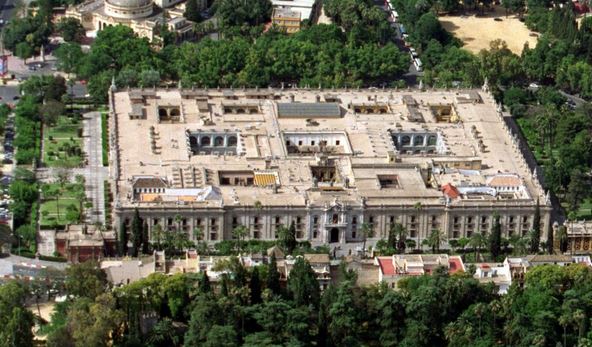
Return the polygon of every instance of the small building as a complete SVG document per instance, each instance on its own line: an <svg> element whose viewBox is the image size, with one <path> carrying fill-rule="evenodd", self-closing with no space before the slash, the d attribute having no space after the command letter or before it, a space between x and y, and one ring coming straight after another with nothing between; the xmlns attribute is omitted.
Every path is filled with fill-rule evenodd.
<svg viewBox="0 0 592 347"><path fill-rule="evenodd" d="M301 13L290 8L274 8L272 15L272 24L277 27L280 28L290 34L300 31L301 17Z"/></svg>
<svg viewBox="0 0 592 347"><path fill-rule="evenodd" d="M476 267L476 271L473 277L481 283L493 283L498 290L498 294L506 294L512 282L510 271L509 263L505 262L501 264L495 263L481 263Z"/></svg>
<svg viewBox="0 0 592 347"><path fill-rule="evenodd" d="M321 290L325 290L331 284L331 262L328 254L304 254L302 257L310 264L315 274ZM296 261L297 257L292 257L290 256L285 259L278 262L278 270L280 273L280 279L286 282Z"/></svg>
<svg viewBox="0 0 592 347"><path fill-rule="evenodd" d="M427 254L423 255L403 254L401 255L395 255L388 257L375 257L375 265L379 266L378 278L378 282L385 282L389 287L394 289L398 287L398 283L401 279L412 276L419 276L427 274L431 274L438 268L442 267L448 270L448 274L452 274L461 271L465 271L465 267L460 256L450 256L446 254Z"/></svg>
<svg viewBox="0 0 592 347"><path fill-rule="evenodd" d="M99 261L105 257L114 256L116 252L116 240L114 231L103 231L98 229L93 225L67 225L64 231L56 232L55 239L55 250L61 256L67 258L69 262L77 263L89 260Z"/></svg>
<svg viewBox="0 0 592 347"><path fill-rule="evenodd" d="M549 264L554 265L565 266L574 263L573 257L568 255L559 255L551 254L553 255L545 254L538 254L534 255L529 255L524 258L528 261L529 265L533 267L536 266L545 265Z"/></svg>

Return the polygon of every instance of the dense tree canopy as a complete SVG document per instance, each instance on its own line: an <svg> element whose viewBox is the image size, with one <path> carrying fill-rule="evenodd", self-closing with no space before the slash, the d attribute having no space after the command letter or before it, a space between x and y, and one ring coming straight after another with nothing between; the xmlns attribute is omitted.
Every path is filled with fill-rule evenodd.
<svg viewBox="0 0 592 347"><path fill-rule="evenodd" d="M280 295L263 295L260 301L251 301L253 280L259 276L268 276L266 272L236 267L219 281L212 291L197 290L201 277L194 274L179 274L168 276L158 273L112 290L95 291L96 297L77 295L77 291L91 283L101 282L104 275L77 263L71 273L85 273L84 278L78 275L68 278L68 288L75 288L68 300L57 305L50 324L41 329L47 333L48 346L169 346L407 346L557 346L585 346L592 343L592 329L588 323L592 314L592 269L583 265L558 266L544 265L529 269L523 284L515 282L505 296L499 296L493 285L484 285L463 272L450 276L444 268L437 269L430 275L409 277L398 282L400 289L395 291L384 286L359 287L356 283L356 275L348 275L324 290L317 305L309 301L301 301L289 291ZM11 329L0 329L0 342L17 341L6 345L32 346L33 314L23 306L30 290L14 281L0 287L0 322ZM305 261L298 264L305 272L312 271ZM301 275L292 271L288 277L298 279ZM150 317L150 324L146 325L146 317ZM259 284L270 283L264 279Z"/></svg>

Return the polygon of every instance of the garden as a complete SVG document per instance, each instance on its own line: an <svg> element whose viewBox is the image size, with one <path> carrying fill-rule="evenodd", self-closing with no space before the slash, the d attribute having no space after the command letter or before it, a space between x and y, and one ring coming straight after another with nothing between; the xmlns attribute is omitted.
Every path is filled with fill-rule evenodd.
<svg viewBox="0 0 592 347"><path fill-rule="evenodd" d="M69 116L59 116L55 125L46 127L44 135L44 141L43 162L50 167L77 167L81 165L83 161L82 140L82 123L79 115L75 114Z"/></svg>
<svg viewBox="0 0 592 347"><path fill-rule="evenodd" d="M82 178L78 178L75 183L63 182L44 184L41 189L43 198L40 208L40 213L41 217L40 222L41 227L52 228L80 222L83 205L85 199L84 184Z"/></svg>

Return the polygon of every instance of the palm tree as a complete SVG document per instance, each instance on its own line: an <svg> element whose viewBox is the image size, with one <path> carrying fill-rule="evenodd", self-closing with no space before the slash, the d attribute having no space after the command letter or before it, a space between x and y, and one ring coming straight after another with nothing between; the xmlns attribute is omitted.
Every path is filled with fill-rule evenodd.
<svg viewBox="0 0 592 347"><path fill-rule="evenodd" d="M512 245L512 249L514 254L517 255L523 255L527 253L527 245L528 241L526 237L522 237L518 235L512 235L509 240L510 245Z"/></svg>
<svg viewBox="0 0 592 347"><path fill-rule="evenodd" d="M373 237L374 235L374 229L371 225L367 223L363 223L360 228L360 231L362 235L363 239L363 256L365 259L366 253L366 246L367 238L369 237Z"/></svg>
<svg viewBox="0 0 592 347"><path fill-rule="evenodd" d="M440 231L436 229L433 229L428 238L424 240L424 243L428 246L432 248L432 253L438 253L441 241L441 236L442 236Z"/></svg>
<svg viewBox="0 0 592 347"><path fill-rule="evenodd" d="M233 237L235 237L238 241L238 248L240 254L242 251L242 241L246 236L248 232L247 228L243 225L239 225L233 229L232 232Z"/></svg>
<svg viewBox="0 0 592 347"><path fill-rule="evenodd" d="M417 226L416 230L417 236L417 241L416 246L420 245L419 244L420 234L420 225L421 227L420 218L420 214L422 209L422 205L421 202L416 202L414 205L414 209L416 212Z"/></svg>
<svg viewBox="0 0 592 347"><path fill-rule="evenodd" d="M408 233L407 229L401 224L397 223L394 228L396 229L394 231L398 241L397 243L397 247L398 251L402 253L405 251L406 245L406 240Z"/></svg>
<svg viewBox="0 0 592 347"><path fill-rule="evenodd" d="M570 314L562 314L559 318L559 323L563 328L563 346L567 346L566 342L567 336L567 327L570 323L572 319Z"/></svg>
<svg viewBox="0 0 592 347"><path fill-rule="evenodd" d="M463 250L463 254L467 245L469 244L470 240L468 238L464 237L463 237L459 239L458 238L458 243L459 247Z"/></svg>
<svg viewBox="0 0 592 347"><path fill-rule="evenodd" d="M177 232L180 232L181 230L181 222L182 218L180 214L176 214L174 218L175 221L177 225Z"/></svg>
<svg viewBox="0 0 592 347"><path fill-rule="evenodd" d="M204 236L203 230L199 227L195 227L193 230L193 239L194 237L196 244L196 248L199 244L199 240L203 238Z"/></svg>
<svg viewBox="0 0 592 347"><path fill-rule="evenodd" d="M406 247L411 249L416 247L416 243L415 240L409 239L408 239L404 241Z"/></svg>
<svg viewBox="0 0 592 347"><path fill-rule="evenodd" d="M158 250L161 251L162 249L163 232L162 228L160 224L157 224L153 226L152 231L152 237L156 244Z"/></svg>
<svg viewBox="0 0 592 347"><path fill-rule="evenodd" d="M471 236L470 240L469 245L474 248L475 254L475 262L478 262L478 259L480 254L480 250L486 243L485 237L480 233L475 233Z"/></svg>

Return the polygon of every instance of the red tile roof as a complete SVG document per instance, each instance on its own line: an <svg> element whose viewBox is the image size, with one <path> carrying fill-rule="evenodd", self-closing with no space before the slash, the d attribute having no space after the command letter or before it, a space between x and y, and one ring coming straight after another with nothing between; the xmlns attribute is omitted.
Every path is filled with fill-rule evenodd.
<svg viewBox="0 0 592 347"><path fill-rule="evenodd" d="M443 193L447 196L452 199L455 199L459 197L461 195L460 194L457 188L451 184L449 183L447 184L442 186L441 189Z"/></svg>
<svg viewBox="0 0 592 347"><path fill-rule="evenodd" d="M393 264L393 259L390 257L378 257L378 261L380 268L381 272L385 275L395 275L395 268Z"/></svg>
<svg viewBox="0 0 592 347"><path fill-rule="evenodd" d="M463 271L462 264L460 259L455 257L450 257L449 260L449 274L451 274L455 273L459 271Z"/></svg>

